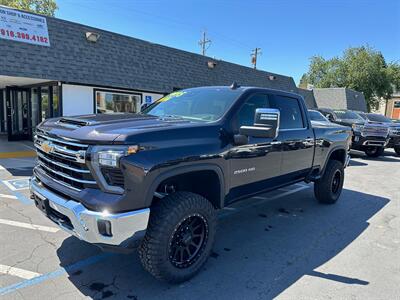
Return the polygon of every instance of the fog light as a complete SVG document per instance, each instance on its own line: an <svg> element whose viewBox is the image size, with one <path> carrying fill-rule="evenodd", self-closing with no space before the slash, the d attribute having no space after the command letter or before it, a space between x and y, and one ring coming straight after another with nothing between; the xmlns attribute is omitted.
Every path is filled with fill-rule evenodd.
<svg viewBox="0 0 400 300"><path fill-rule="evenodd" d="M111 223L110 221L106 220L98 220L97 222L98 226L98 230L100 234L104 236L110 237L112 236Z"/></svg>

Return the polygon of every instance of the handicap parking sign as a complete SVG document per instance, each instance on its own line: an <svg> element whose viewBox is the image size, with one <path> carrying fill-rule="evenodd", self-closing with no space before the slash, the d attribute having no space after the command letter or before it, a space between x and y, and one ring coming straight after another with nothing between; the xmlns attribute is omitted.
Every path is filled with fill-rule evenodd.
<svg viewBox="0 0 400 300"><path fill-rule="evenodd" d="M151 104L152 102L152 96L145 96L145 103L147 104Z"/></svg>

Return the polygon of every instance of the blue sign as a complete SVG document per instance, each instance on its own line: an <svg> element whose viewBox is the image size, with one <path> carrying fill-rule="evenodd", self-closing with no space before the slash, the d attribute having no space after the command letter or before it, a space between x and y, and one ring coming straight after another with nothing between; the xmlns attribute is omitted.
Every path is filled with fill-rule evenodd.
<svg viewBox="0 0 400 300"><path fill-rule="evenodd" d="M151 104L152 102L152 96L145 96L145 103L147 104Z"/></svg>

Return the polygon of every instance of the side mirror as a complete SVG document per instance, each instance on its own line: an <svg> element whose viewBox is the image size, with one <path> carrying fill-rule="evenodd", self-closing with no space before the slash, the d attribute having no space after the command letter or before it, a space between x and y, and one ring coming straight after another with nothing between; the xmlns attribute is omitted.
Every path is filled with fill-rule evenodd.
<svg viewBox="0 0 400 300"><path fill-rule="evenodd" d="M241 126L238 132L242 135L257 137L272 138L276 138L278 134L280 121L280 111L277 109L263 108L256 109L254 121L254 126Z"/></svg>
<svg viewBox="0 0 400 300"><path fill-rule="evenodd" d="M327 114L327 116L325 116L329 119L328 120L332 122L333 121L334 121L333 115L331 114Z"/></svg>

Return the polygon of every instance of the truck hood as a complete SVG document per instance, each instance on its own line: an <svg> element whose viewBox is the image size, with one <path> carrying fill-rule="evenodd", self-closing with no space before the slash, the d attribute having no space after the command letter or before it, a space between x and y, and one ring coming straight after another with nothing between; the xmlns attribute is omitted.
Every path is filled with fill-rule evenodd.
<svg viewBox="0 0 400 300"><path fill-rule="evenodd" d="M43 131L52 136L58 136L91 144L110 144L117 140L119 143L123 143L124 137L138 133L177 127L193 126L200 123L194 123L190 121L179 118L160 117L148 115L123 113L114 113L112 114L99 114L85 115L70 117L64 117L46 120L37 127L38 131Z"/></svg>

